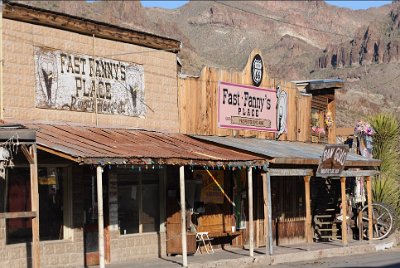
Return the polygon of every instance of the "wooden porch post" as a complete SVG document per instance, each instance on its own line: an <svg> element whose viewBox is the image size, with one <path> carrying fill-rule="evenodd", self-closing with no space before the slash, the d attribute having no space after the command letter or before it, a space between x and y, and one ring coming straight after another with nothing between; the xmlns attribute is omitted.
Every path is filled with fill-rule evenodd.
<svg viewBox="0 0 400 268"><path fill-rule="evenodd" d="M272 224L272 214L271 187L271 178L269 172L267 170L267 190L268 204L267 202L268 208L268 241L269 255L272 255L273 253L273 243Z"/></svg>
<svg viewBox="0 0 400 268"><path fill-rule="evenodd" d="M31 210L36 212L36 217L32 218L32 265L33 268L40 268L40 255L39 232L39 203L38 184L37 155L37 151L36 144L33 144L29 149L32 162L28 160L30 163L30 172L31 192L32 190L31 199Z"/></svg>
<svg viewBox="0 0 400 268"><path fill-rule="evenodd" d="M187 267L188 266L187 257L187 252L186 221L186 214L185 193L185 183L184 166L180 166L180 193L181 213L181 233L182 251L183 263L183 267Z"/></svg>
<svg viewBox="0 0 400 268"><path fill-rule="evenodd" d="M372 203L372 192L371 181L371 177L369 176L366 177L367 189L367 193L368 211L368 238L371 242L373 238L373 226Z"/></svg>
<svg viewBox="0 0 400 268"><path fill-rule="evenodd" d="M265 241L266 249L265 254L268 254L269 242L268 237L269 239L268 233L269 235L268 229L270 222L269 224L268 213L268 201L267 182L267 177L266 173L263 172L262 175L263 194L264 215L264 229Z"/></svg>
<svg viewBox="0 0 400 268"><path fill-rule="evenodd" d="M305 200L306 212L305 231L305 235L307 243L311 243L312 241L312 234L311 215L311 209L310 190L310 182L311 176L304 176L305 188Z"/></svg>
<svg viewBox="0 0 400 268"><path fill-rule="evenodd" d="M104 237L104 228L103 207L103 191L102 184L103 180L102 177L103 169L101 166L97 166L96 170L97 172L97 187L98 219L99 245L99 266L100 268L104 268L105 266L105 262Z"/></svg>
<svg viewBox="0 0 400 268"><path fill-rule="evenodd" d="M248 196L249 216L249 246L250 256L253 257L254 255L254 230L253 211L253 194L252 175L252 167L249 167L248 170Z"/></svg>
<svg viewBox="0 0 400 268"><path fill-rule="evenodd" d="M342 207L342 244L346 247L348 243L347 238L347 206L346 189L345 187L346 177L342 177L340 178L341 182L341 189Z"/></svg>

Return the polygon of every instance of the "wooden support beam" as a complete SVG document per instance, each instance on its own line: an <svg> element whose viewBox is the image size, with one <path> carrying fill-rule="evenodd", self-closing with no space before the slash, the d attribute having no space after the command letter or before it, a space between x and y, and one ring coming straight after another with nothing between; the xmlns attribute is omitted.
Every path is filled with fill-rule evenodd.
<svg viewBox="0 0 400 268"><path fill-rule="evenodd" d="M183 267L187 267L188 266L187 255L187 244L186 223L186 214L185 193L185 183L184 166L180 166L180 193L181 213L181 233L182 249Z"/></svg>
<svg viewBox="0 0 400 268"><path fill-rule="evenodd" d="M268 171L267 172L267 179L266 183L267 187L267 191L268 203L267 202L268 208L268 241L269 255L272 255L273 253L273 243L272 224L272 204L271 185L271 178Z"/></svg>
<svg viewBox="0 0 400 268"><path fill-rule="evenodd" d="M253 211L253 190L252 167L248 167L248 196L249 216L249 253L252 258L254 255L254 230Z"/></svg>
<svg viewBox="0 0 400 268"><path fill-rule="evenodd" d="M22 146L21 144L21 151L22 151L26 158L29 163L30 164L34 164L34 160L33 157L30 152L28 148L24 143Z"/></svg>
<svg viewBox="0 0 400 268"><path fill-rule="evenodd" d="M346 247L348 243L347 238L347 201L345 184L346 180L346 177L342 177L340 178L341 182L341 186L342 212L342 244Z"/></svg>
<svg viewBox="0 0 400 268"><path fill-rule="evenodd" d="M99 235L98 239L99 247L99 266L100 268L104 268L105 266L105 260L104 239L104 230L103 199L103 189L102 184L103 180L102 177L103 169L101 166L97 166L96 170L97 176L97 187L98 219L98 231Z"/></svg>
<svg viewBox="0 0 400 268"><path fill-rule="evenodd" d="M12 212L0 213L0 218L10 219L23 218L33 218L37 216L37 215L36 211L25 211L21 212Z"/></svg>
<svg viewBox="0 0 400 268"><path fill-rule="evenodd" d="M138 214L139 222L139 233L143 233L143 210L143 196L142 175L142 170L140 170L139 173L139 182L138 193L138 197L139 205L138 203L139 210Z"/></svg>
<svg viewBox="0 0 400 268"><path fill-rule="evenodd" d="M157 49L166 50L177 53L180 49L180 41L143 32L141 32L102 22L85 19L63 13L56 12L37 8L19 3L8 2L3 5L3 17L9 19L27 22L28 23L37 24L64 30L91 36L94 35L101 38L143 46Z"/></svg>
<svg viewBox="0 0 400 268"><path fill-rule="evenodd" d="M371 177L369 176L366 177L367 189L367 193L368 211L368 238L371 242L373 238L373 220L372 201L372 194Z"/></svg>
<svg viewBox="0 0 400 268"><path fill-rule="evenodd" d="M255 229L255 247L258 248L260 247L260 241L259 237L260 235L260 208L259 203L261 191L257 190L256 193L256 206L255 204L256 210L256 218L255 223L256 221ZM257 177L256 179L257 185L256 189L258 189L259 181Z"/></svg>
<svg viewBox="0 0 400 268"><path fill-rule="evenodd" d="M267 177L266 173L262 173L262 177L263 193L263 198L264 216L264 229L265 241L266 249L265 253L268 254L269 243L268 238L268 225L270 224L268 218L268 208L267 181Z"/></svg>
<svg viewBox="0 0 400 268"><path fill-rule="evenodd" d="M270 168L269 171L270 176L311 176L313 175L313 170L311 169L288 169Z"/></svg>
<svg viewBox="0 0 400 268"><path fill-rule="evenodd" d="M346 177L359 177L374 176L380 173L379 172L378 170L343 170L341 174L341 176Z"/></svg>
<svg viewBox="0 0 400 268"><path fill-rule="evenodd" d="M312 229L311 210L310 190L310 182L311 176L304 176L305 194L306 217L305 224L305 235L307 243L311 243L312 241Z"/></svg>
<svg viewBox="0 0 400 268"><path fill-rule="evenodd" d="M31 145L27 154L32 158L30 164L30 172L31 194L31 207L32 211L36 212L36 217L32 218L32 268L40 268L40 255L39 232L39 204L38 183L38 179L37 156L37 151L36 144Z"/></svg>

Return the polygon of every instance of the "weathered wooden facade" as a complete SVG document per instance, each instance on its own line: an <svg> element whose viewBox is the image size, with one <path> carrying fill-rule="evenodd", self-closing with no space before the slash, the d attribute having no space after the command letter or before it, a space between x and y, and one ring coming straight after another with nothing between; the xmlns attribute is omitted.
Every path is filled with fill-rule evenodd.
<svg viewBox="0 0 400 268"><path fill-rule="evenodd" d="M311 231L310 179L315 173L322 151L322 146L313 147L306 142L313 140L311 125L312 111L316 109L318 126L324 127L325 116L329 112L333 120L325 135L331 142L335 128L335 111L334 90L343 85L339 82L325 90L318 87L325 83L303 81L304 85L269 78L259 50L252 51L244 71L224 70L206 67L199 77L177 77L177 53L181 45L179 41L112 25L36 8L20 3L7 2L3 4L2 32L3 54L0 119L4 122L0 129L2 143L26 131L34 132L35 136L29 145L31 149L23 147L20 140L12 145L21 150L13 155L13 169L8 156L5 174L0 179L2 198L0 218L0 265L59 267L111 263L170 254L183 254L183 265L187 266L187 254L196 251L196 232L208 232L216 245L249 246L251 256L255 246L264 246L274 239L281 244L310 241ZM247 129L220 127L218 87L222 84L232 89L239 85L249 90L268 89L247 102L250 109L240 111L245 114L262 113L263 104L276 118L249 120L236 117L235 121L247 125ZM357 158L347 161L346 168L370 169L380 163ZM251 86L252 77L259 81L257 86ZM234 91L227 100L233 105ZM275 101L280 93L282 102ZM6 133L11 126L13 133Z"/></svg>
<svg viewBox="0 0 400 268"><path fill-rule="evenodd" d="M268 245L266 238L268 232L278 245L313 241L314 233L311 227L316 204L315 189L310 188L310 181L323 180L315 175L323 149L324 144L335 143L336 136L335 113L335 91L345 86L341 80L316 80L288 82L270 78L262 61L261 72L261 80L255 87L254 78L254 62L262 57L261 51L255 49L249 56L247 63L243 70L226 70L210 67L204 67L199 77L179 76L179 102L180 128L182 133L193 135L198 139L240 150L259 154L269 160L269 166L253 172L254 203L252 213L255 218L249 218L249 210L243 211L247 228L243 228L240 234L231 241L231 245L248 246L254 239L256 247ZM269 110L275 112L277 127L271 130L259 128L258 125L249 126L244 119L242 125L238 126L236 117L255 119L256 125L258 118L252 114L242 114L243 102L252 94L253 90L265 90L269 92L275 92L278 103ZM366 174L373 175L380 162L350 155L345 165L349 177L358 176L356 170L367 170ZM225 211L213 213L208 220L199 223L200 228L209 229L213 218L219 218L221 223L219 227L220 231L225 228L221 219L235 216L234 207L225 201ZM268 210L265 206L268 198L265 187L266 177L270 177L271 199L271 215L269 228L267 217ZM238 109L226 115L224 101ZM233 122L229 127L220 123L226 118L221 118L220 113ZM234 176L227 175L225 179L228 189L234 180ZM285 95L286 105L280 106L280 94ZM248 190L249 185L245 182L242 189ZM230 87L232 84L237 87L234 92ZM246 105L256 107L251 102ZM314 201L310 200L313 194Z"/></svg>

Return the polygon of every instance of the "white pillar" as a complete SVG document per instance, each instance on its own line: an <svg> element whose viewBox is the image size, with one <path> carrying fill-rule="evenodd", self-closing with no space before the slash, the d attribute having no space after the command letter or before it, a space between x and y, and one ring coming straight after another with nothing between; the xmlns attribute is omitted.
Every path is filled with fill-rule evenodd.
<svg viewBox="0 0 400 268"><path fill-rule="evenodd" d="M103 169L101 166L97 166L97 184L98 216L98 220L99 246L99 266L100 268L104 268L105 266L104 242L104 229L103 208L103 196L102 181L102 177Z"/></svg>
<svg viewBox="0 0 400 268"><path fill-rule="evenodd" d="M184 170L184 166L180 166L180 193L181 213L181 226L182 248L183 266L186 267L188 266L187 259L187 254L186 225L186 214L185 193L185 181Z"/></svg>
<svg viewBox="0 0 400 268"><path fill-rule="evenodd" d="M253 212L253 193L252 174L252 167L249 167L248 170L248 196L249 216L249 246L250 256L253 257L254 255L254 231Z"/></svg>

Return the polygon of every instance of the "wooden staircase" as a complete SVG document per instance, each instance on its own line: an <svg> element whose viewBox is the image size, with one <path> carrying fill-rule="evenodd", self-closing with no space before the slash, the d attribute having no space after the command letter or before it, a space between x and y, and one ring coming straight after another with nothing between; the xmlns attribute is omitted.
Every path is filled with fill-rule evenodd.
<svg viewBox="0 0 400 268"><path fill-rule="evenodd" d="M340 185L338 181L332 180L326 179L328 180L314 180L314 184L312 189L314 190L313 209L313 216L314 238L315 241L328 241L340 239L341 237L338 227L338 223L336 219L336 216L339 211L338 202L340 191Z"/></svg>

